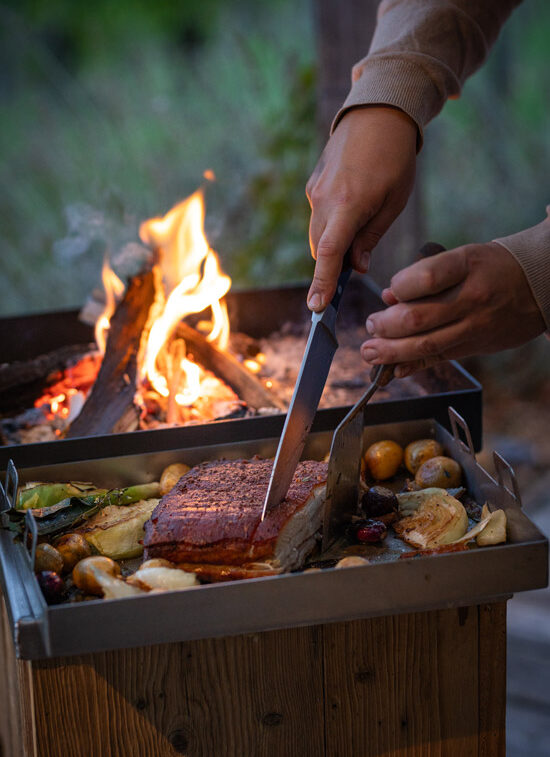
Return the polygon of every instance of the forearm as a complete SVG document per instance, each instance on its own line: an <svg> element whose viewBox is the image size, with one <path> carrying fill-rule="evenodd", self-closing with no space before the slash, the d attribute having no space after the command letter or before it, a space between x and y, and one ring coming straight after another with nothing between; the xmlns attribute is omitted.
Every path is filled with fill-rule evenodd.
<svg viewBox="0 0 550 757"><path fill-rule="evenodd" d="M334 119L333 130L349 108L365 105L384 104L400 108L414 120L418 127L421 141L423 127L439 112L448 98L459 94L465 80L481 66L507 17L522 0L455 0L383 0L379 7L377 25L368 55L354 67L353 76L354 82L346 101Z"/></svg>
<svg viewBox="0 0 550 757"><path fill-rule="evenodd" d="M550 333L550 206L547 206L547 217L540 223L535 226L510 236L493 240L506 248L514 257L522 268L530 288L545 321L547 329Z"/></svg>

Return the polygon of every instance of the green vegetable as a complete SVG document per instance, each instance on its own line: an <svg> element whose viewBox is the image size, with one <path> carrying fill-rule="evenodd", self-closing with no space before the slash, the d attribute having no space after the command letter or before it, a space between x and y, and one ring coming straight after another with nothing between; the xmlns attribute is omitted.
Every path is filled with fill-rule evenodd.
<svg viewBox="0 0 550 757"><path fill-rule="evenodd" d="M160 484L157 482L151 482L153 483L141 484L120 489L114 489L107 491L103 490L104 494L101 498L100 508L109 505L126 505L143 500L160 497Z"/></svg>
<svg viewBox="0 0 550 757"><path fill-rule="evenodd" d="M33 514L36 520L38 536L54 536L71 527L76 526L94 515L101 509L109 505L127 505L144 499L148 499L160 496L160 489L158 481L124 488L108 490L101 490L95 489L93 494L84 497L72 496L57 502L49 507L41 507L33 508ZM9 529L22 532L24 528L25 509L18 509L7 510L7 514L10 521Z"/></svg>
<svg viewBox="0 0 550 757"><path fill-rule="evenodd" d="M63 502L67 499L74 497L83 498L89 501L103 499L99 507L107 505L126 505L140 500L159 496L160 488L158 482L108 490L96 488L93 484L81 482L71 482L67 483L42 483L20 491L17 502L17 509L40 509L49 508Z"/></svg>
<svg viewBox="0 0 550 757"><path fill-rule="evenodd" d="M80 482L70 482L68 483L40 483L24 489L21 489L18 496L16 505L17 509L24 509L47 508L56 504L61 501L74 496L88 495L99 490L90 483Z"/></svg>

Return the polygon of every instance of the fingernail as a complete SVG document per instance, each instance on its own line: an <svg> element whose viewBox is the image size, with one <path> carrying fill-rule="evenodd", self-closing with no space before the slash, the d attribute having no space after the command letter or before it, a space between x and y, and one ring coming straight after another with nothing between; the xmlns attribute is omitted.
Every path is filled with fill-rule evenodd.
<svg viewBox="0 0 550 757"><path fill-rule="evenodd" d="M365 271L365 273L368 269L370 264L370 253L371 252L365 251L361 254L360 258L360 262L361 266Z"/></svg>
<svg viewBox="0 0 550 757"><path fill-rule="evenodd" d="M366 322L366 328L368 333L373 336L375 335L375 325L371 318L368 318Z"/></svg>
<svg viewBox="0 0 550 757"><path fill-rule="evenodd" d="M361 353L362 351L362 356L365 361L370 362L375 361L378 357L378 352L374 348L370 347L363 347Z"/></svg>
<svg viewBox="0 0 550 757"><path fill-rule="evenodd" d="M308 301L308 307L313 310L315 310L322 307L322 300L321 296L317 293L313 293L315 294L312 294Z"/></svg>

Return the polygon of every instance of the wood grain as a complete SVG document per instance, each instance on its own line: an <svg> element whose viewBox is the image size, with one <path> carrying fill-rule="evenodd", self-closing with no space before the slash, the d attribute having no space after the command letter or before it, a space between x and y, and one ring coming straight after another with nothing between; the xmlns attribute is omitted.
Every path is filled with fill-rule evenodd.
<svg viewBox="0 0 550 757"><path fill-rule="evenodd" d="M34 677L38 719L40 723L39 752L42 757L52 755L134 757L148 756L225 757L298 755L305 757L317 757L323 753L322 663L318 630L309 627L232 638L200 641L76 657L36 664ZM59 722L80 724L78 728L59 728Z"/></svg>
<svg viewBox="0 0 550 757"><path fill-rule="evenodd" d="M35 739L33 705L31 682L32 671L30 662L16 660L13 641L11 635L8 616L3 598L0 594L0 653L1 657L0 670L0 757L33 757L37 754Z"/></svg>
<svg viewBox="0 0 550 757"><path fill-rule="evenodd" d="M479 703L480 721L479 725L480 739L479 757L504 757L506 753L505 724L506 718L506 700L504 695L506 691L506 602L483 605L479 606Z"/></svg>
<svg viewBox="0 0 550 757"><path fill-rule="evenodd" d="M504 755L505 668L505 603L354 621L327 625L94 654L29 663L15 660L3 634L2 649L8 662L0 676L2 698L12 691L10 720L0 719L4 756L55 757L59 755L107 757L375 757L490 757Z"/></svg>
<svg viewBox="0 0 550 757"><path fill-rule="evenodd" d="M78 417L72 423L66 435L69 438L137 429L138 412L134 405L134 398L136 387L137 359L142 333L148 319L149 311L154 299L154 278L151 270L131 278L123 299L119 304L111 320L105 352L101 367L95 382Z"/></svg>
<svg viewBox="0 0 550 757"><path fill-rule="evenodd" d="M348 757L376 755L433 755L464 757L478 755L478 618L477 607L381 618L327 626L325 633L325 674L327 741L326 753L332 757ZM504 701L504 690L493 692L494 697Z"/></svg>

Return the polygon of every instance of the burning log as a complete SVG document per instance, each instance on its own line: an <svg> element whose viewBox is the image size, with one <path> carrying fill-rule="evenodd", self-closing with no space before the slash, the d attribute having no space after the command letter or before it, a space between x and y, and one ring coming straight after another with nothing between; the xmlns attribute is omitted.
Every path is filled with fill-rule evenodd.
<svg viewBox="0 0 550 757"><path fill-rule="evenodd" d="M196 330L182 321L177 327L176 331L177 337L185 341L188 351L192 353L194 358L225 381L250 407L257 409L271 407L286 411L286 407L280 399L268 391L257 377L249 371L230 353L221 351Z"/></svg>
<svg viewBox="0 0 550 757"><path fill-rule="evenodd" d="M142 333L148 319L149 311L154 299L154 279L152 271L148 271L131 279L124 297L116 310L111 322L104 359L95 383L80 414L71 425L67 434L69 438L133 430L137 428L139 415L138 410L134 405L134 397L136 389L137 359Z"/></svg>

